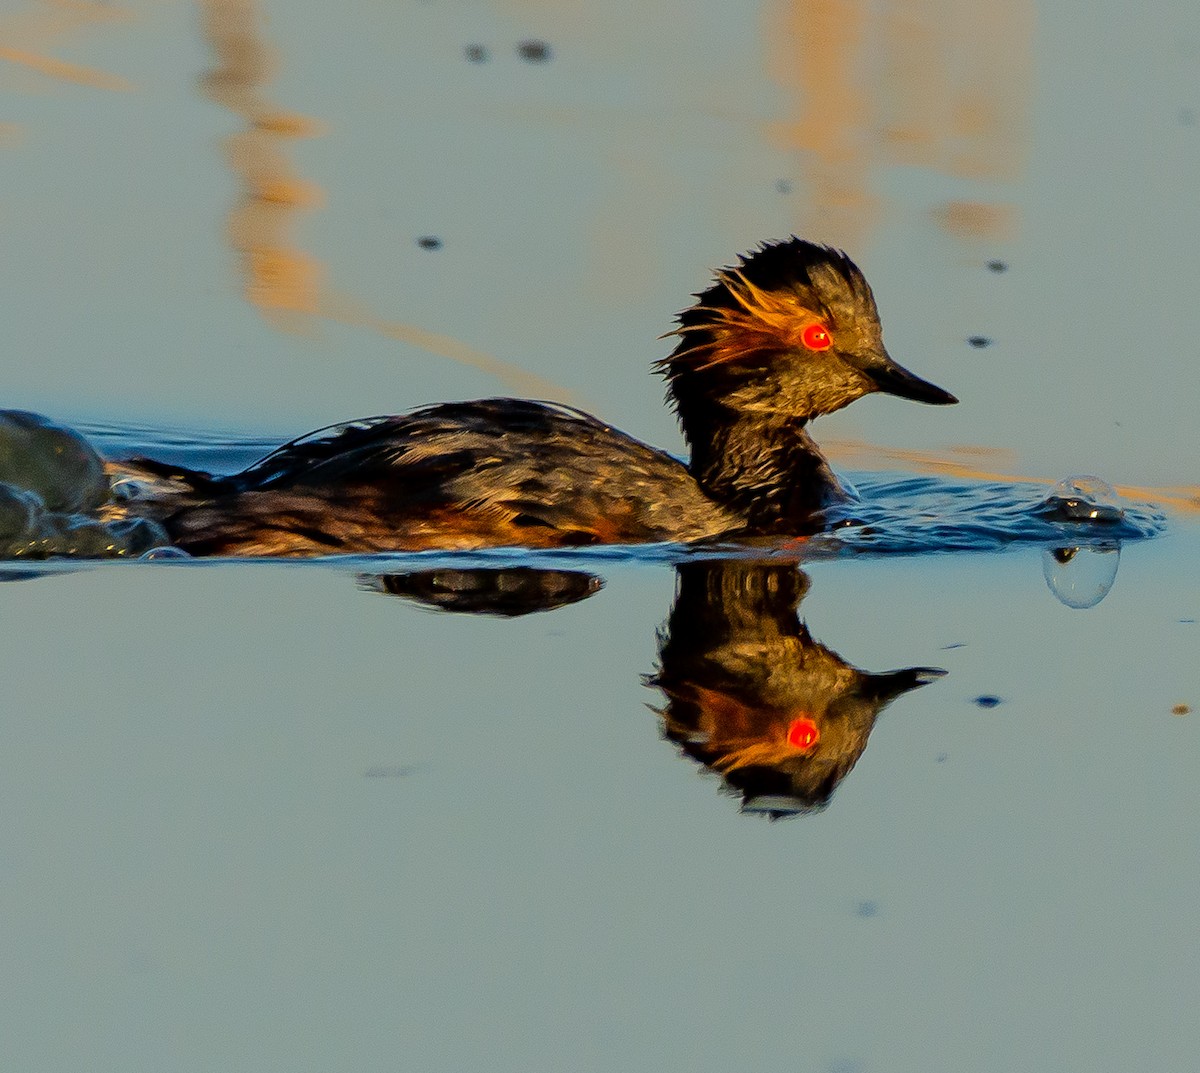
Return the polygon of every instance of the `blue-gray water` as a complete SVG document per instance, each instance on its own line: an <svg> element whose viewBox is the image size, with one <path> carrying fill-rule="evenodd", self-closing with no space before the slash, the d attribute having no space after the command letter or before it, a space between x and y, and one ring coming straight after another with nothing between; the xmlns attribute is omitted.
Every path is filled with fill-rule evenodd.
<svg viewBox="0 0 1200 1073"><path fill-rule="evenodd" d="M98 437L225 469L318 425L447 399L515 393L570 401L669 451L682 446L648 366L667 349L657 339L717 264L790 232L846 247L873 283L892 355L963 401L945 410L867 398L814 429L863 495L860 523L748 575L774 619L723 605L742 645L668 647L677 590L720 561L664 549L567 556L419 557L304 564L135 562L18 565L0 591L6 614L0 742L0 1037L6 1067L37 1072L380 1069L543 1071L790 1069L827 1073L1192 1072L1200 1055L1196 1023L1200 652L1196 450L1200 149L1200 6L1036 3L728 4L414 0L341 6L235 0L64 4L26 0L0 9L0 407L35 410ZM756 688L774 725L806 741L807 679L778 671L804 663L826 684L909 667L947 671L891 701L825 807L773 823L694 757L714 740L695 713L745 719ZM1004 540L1057 479L1082 473L1125 487L1139 531L1118 535L1039 516L1045 539ZM564 606L523 616L453 614L414 601L520 600L547 588ZM540 587L514 569L556 570Z"/></svg>
<svg viewBox="0 0 1200 1073"><path fill-rule="evenodd" d="M605 589L575 605L513 619L446 614L359 587L354 566L119 563L5 586L7 703L1 756L6 1051L14 1068L319 1070L331 1067L553 1069L774 1067L821 1070L1050 1069L1188 1069L1197 1044L1189 1014L1196 920L1196 718L1171 712L1200 698L1195 658L1200 604L1190 573L1200 534L1182 526L1160 539L1127 546L1114 590L1091 611L1068 610L1046 590L1036 547L989 555L860 558L812 563L800 611L815 639L861 669L941 666L949 675L893 702L825 811L776 823L747 812L660 734L661 693L645 685L676 585L672 568L625 561L604 564Z"/></svg>

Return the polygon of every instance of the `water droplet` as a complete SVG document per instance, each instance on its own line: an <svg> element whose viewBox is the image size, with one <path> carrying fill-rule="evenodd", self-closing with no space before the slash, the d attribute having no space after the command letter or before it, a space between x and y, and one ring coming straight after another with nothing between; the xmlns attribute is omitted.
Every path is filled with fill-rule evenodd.
<svg viewBox="0 0 1200 1073"><path fill-rule="evenodd" d="M1117 494L1111 485L1096 476L1079 475L1067 477L1058 482L1042 502L1042 513L1057 520L1116 522L1123 519L1124 513Z"/></svg>
<svg viewBox="0 0 1200 1073"><path fill-rule="evenodd" d="M1063 604L1071 608L1082 609L1093 607L1105 597L1114 584L1119 565L1120 549L1117 543L1105 543L1086 546L1049 548L1043 550L1043 573L1048 587Z"/></svg>

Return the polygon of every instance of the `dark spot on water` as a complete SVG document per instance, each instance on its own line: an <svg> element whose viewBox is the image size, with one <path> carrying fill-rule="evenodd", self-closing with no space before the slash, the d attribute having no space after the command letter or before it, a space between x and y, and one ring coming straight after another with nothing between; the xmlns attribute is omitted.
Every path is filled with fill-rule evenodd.
<svg viewBox="0 0 1200 1073"><path fill-rule="evenodd" d="M467 61L474 64L486 63L490 58L490 54L488 50L485 46L478 44L472 44L464 47L464 55Z"/></svg>
<svg viewBox="0 0 1200 1073"><path fill-rule="evenodd" d="M1179 110L1178 121L1180 125L1190 127L1196 125L1196 114L1193 109L1185 107Z"/></svg>
<svg viewBox="0 0 1200 1073"><path fill-rule="evenodd" d="M873 900L864 900L856 903L855 910L855 915L861 918L872 918L877 916L879 911L879 907L877 902Z"/></svg>
<svg viewBox="0 0 1200 1073"><path fill-rule="evenodd" d="M832 1061L828 1068L829 1073L863 1073L865 1067L860 1060L851 1058L842 1058Z"/></svg>
<svg viewBox="0 0 1200 1073"><path fill-rule="evenodd" d="M1182 624L1195 624L1197 620L1193 618L1183 618L1178 621Z"/></svg>
<svg viewBox="0 0 1200 1073"><path fill-rule="evenodd" d="M997 273L1002 273L1007 271L1009 266L1004 260L994 259L988 261L986 266L988 270Z"/></svg>
<svg viewBox="0 0 1200 1073"><path fill-rule="evenodd" d="M442 240L436 236L428 235L417 238L417 243L420 248L428 250L436 250L442 248Z"/></svg>
<svg viewBox="0 0 1200 1073"><path fill-rule="evenodd" d="M538 40L527 40L517 44L517 53L522 60L532 63L544 63L549 61L552 55L551 46L546 42Z"/></svg>
<svg viewBox="0 0 1200 1073"><path fill-rule="evenodd" d="M375 765L364 770L363 775L368 778L402 778L417 774L418 768L414 765Z"/></svg>
<svg viewBox="0 0 1200 1073"><path fill-rule="evenodd" d="M935 759L935 763L941 764L946 762L948 758L948 753L938 753Z"/></svg>
<svg viewBox="0 0 1200 1073"><path fill-rule="evenodd" d="M787 179L778 179L775 184L775 188L777 192L784 195L791 194L793 190L793 185L791 181Z"/></svg>
<svg viewBox="0 0 1200 1073"><path fill-rule="evenodd" d="M1176 716L1183 716L1188 715L1192 711L1191 706L1185 703L1179 703L1172 706L1171 713Z"/></svg>
<svg viewBox="0 0 1200 1073"><path fill-rule="evenodd" d="M957 642L942 646L942 650L951 650L966 647L966 643L962 642Z"/></svg>
<svg viewBox="0 0 1200 1073"><path fill-rule="evenodd" d="M1003 702L1001 697L994 695L978 695L972 702L977 706L984 709L991 709L997 707Z"/></svg>
<svg viewBox="0 0 1200 1073"><path fill-rule="evenodd" d="M966 340L971 347L978 349L982 349L992 345L993 340L988 337L979 335L973 335Z"/></svg>
<svg viewBox="0 0 1200 1073"><path fill-rule="evenodd" d="M142 951L136 951L130 953L126 961L126 969L129 973L138 975L148 973L158 967L150 955Z"/></svg>

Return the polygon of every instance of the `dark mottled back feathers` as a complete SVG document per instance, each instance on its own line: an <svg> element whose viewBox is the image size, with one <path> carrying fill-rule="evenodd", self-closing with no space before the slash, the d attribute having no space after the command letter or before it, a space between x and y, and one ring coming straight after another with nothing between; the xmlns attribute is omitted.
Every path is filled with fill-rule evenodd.
<svg viewBox="0 0 1200 1073"><path fill-rule="evenodd" d="M586 413L551 404L508 398L436 405L401 416L371 419L331 428L287 444L245 471L226 479L200 502L185 505L164 521L184 548L202 547L205 554L318 554L333 551L436 547L478 547L514 544L549 546L700 538L736 528L739 520L703 495L681 462L606 426ZM274 536L275 522L261 548L257 542L275 515L285 515L296 530L321 526L326 539L305 535L296 551L283 550ZM364 516L378 523L364 527Z"/></svg>

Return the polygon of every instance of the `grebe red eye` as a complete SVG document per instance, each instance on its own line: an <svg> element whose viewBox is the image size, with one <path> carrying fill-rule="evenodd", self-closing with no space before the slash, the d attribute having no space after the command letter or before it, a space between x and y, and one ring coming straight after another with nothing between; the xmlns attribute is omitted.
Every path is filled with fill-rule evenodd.
<svg viewBox="0 0 1200 1073"><path fill-rule="evenodd" d="M829 349L832 345L832 338L827 328L822 323L811 323L804 328L801 334L801 340L805 347L814 351Z"/></svg>
<svg viewBox="0 0 1200 1073"><path fill-rule="evenodd" d="M812 749L819 742L820 733L816 723L810 718L799 718L794 720L789 724L786 735L788 744L798 749L805 751Z"/></svg>

